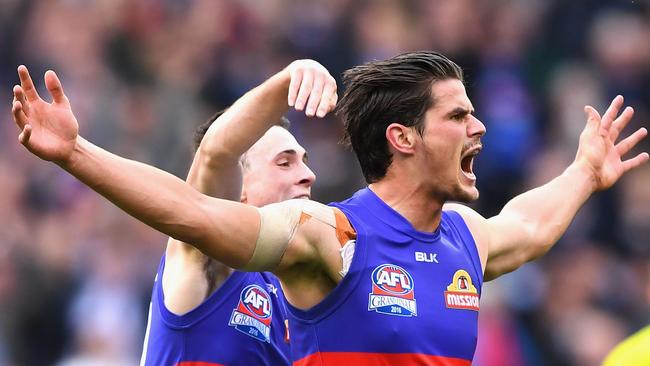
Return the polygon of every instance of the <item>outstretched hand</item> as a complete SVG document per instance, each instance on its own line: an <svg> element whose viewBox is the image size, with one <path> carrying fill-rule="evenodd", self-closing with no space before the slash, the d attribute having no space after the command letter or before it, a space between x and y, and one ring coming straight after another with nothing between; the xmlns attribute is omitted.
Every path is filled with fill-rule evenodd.
<svg viewBox="0 0 650 366"><path fill-rule="evenodd" d="M587 124L580 137L579 146L575 162L583 164L592 172L595 184L595 190L603 190L610 187L625 173L647 162L649 158L648 152L641 153L632 158L624 160L623 157L647 135L647 128L641 128L617 143L618 136L632 118L634 112L632 108L627 106L619 116L619 111L624 101L623 97L619 95L612 102L602 118L598 112L591 106L585 106L585 112L587 116Z"/></svg>
<svg viewBox="0 0 650 366"><path fill-rule="evenodd" d="M67 162L76 144L78 133L78 123L72 112L68 99L65 95L61 84L56 74L51 70L46 72L44 76L46 86L52 98L52 103L45 102L39 95L26 67L22 65L17 68L21 85L14 86L13 90L14 96L12 110L14 120L21 131L18 141L25 146L28 150L42 159L59 163Z"/></svg>
<svg viewBox="0 0 650 366"><path fill-rule="evenodd" d="M338 100L337 91L337 85L335 80L329 73L325 67L316 61L307 59L293 61L287 68L290 74L291 78L288 95L288 105L299 111L304 110L306 115L311 117L316 116L321 118L334 109Z"/></svg>

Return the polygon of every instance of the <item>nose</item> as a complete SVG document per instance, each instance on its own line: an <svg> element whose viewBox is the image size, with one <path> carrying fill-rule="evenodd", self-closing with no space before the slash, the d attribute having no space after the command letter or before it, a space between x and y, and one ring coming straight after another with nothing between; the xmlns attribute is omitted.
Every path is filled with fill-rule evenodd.
<svg viewBox="0 0 650 366"><path fill-rule="evenodd" d="M471 117L472 119L471 123L468 126L468 133L469 137L477 137L479 138L483 136L486 132L486 128L485 126L479 119L472 115Z"/></svg>
<svg viewBox="0 0 650 366"><path fill-rule="evenodd" d="M306 163L302 162L300 164L301 168L299 174L298 184L300 185L304 185L308 187L311 187L315 181L316 177L313 171L308 167Z"/></svg>

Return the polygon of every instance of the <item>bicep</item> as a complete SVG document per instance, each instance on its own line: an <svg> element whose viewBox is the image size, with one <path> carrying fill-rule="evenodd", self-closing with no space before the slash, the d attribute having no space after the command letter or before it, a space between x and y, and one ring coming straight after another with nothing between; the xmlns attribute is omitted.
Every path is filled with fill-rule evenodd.
<svg viewBox="0 0 650 366"><path fill-rule="evenodd" d="M488 243L487 263L485 270L485 280L488 281L496 278L503 274L513 271L526 263L531 256L531 251L535 249L532 244L532 231L530 225L526 222L524 217L511 213L503 212L498 215L486 220L489 238Z"/></svg>
<svg viewBox="0 0 650 366"><path fill-rule="evenodd" d="M237 202L202 196L200 220L202 230L196 237L196 247L206 254L231 267L251 271L275 271L281 267L285 268L299 262L309 262L318 254L315 248L322 238L324 224L318 225L316 229L312 228L311 222L319 220L306 220L307 217L313 217L305 206L327 207L318 203L296 199L268 205L262 208L258 208Z"/></svg>

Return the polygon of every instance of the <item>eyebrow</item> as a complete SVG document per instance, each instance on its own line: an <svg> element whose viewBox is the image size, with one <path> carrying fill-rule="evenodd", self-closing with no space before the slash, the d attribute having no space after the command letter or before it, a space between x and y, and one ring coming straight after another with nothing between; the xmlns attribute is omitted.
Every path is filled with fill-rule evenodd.
<svg viewBox="0 0 650 366"><path fill-rule="evenodd" d="M473 114L475 111L473 109L469 109L461 107L457 107L455 108L446 115L450 117L456 115L464 115Z"/></svg>
<svg viewBox="0 0 650 366"><path fill-rule="evenodd" d="M280 157L281 155L285 154L295 156L299 155L298 154L298 152L294 149L288 149L283 151L282 151L277 154L276 155L276 159ZM303 157L303 162L307 162L308 160L308 155L306 151L305 150Z"/></svg>

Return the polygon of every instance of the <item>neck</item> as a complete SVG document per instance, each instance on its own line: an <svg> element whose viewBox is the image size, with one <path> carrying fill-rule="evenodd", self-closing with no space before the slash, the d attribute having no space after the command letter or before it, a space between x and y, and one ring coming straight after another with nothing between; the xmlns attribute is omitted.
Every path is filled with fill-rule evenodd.
<svg viewBox="0 0 650 366"><path fill-rule="evenodd" d="M370 185L370 189L387 204L410 222L416 230L424 232L432 232L436 230L441 220L443 201L432 197L420 183L407 179L398 179L395 175L390 176L388 175L380 181Z"/></svg>

